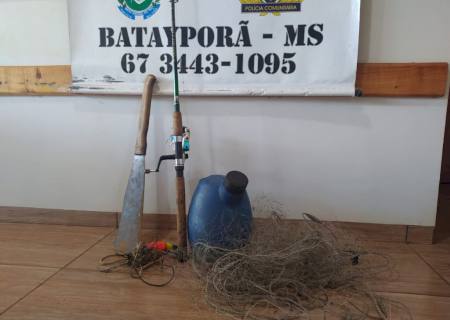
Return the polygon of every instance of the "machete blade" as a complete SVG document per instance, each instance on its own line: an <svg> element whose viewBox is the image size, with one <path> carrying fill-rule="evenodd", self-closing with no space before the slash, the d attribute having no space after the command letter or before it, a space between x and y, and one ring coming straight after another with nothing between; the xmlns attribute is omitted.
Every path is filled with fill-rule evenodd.
<svg viewBox="0 0 450 320"><path fill-rule="evenodd" d="M124 199L123 208L120 221L118 233L114 244L117 252L128 253L132 252L138 244L141 225L141 216L143 208L145 181L145 156L135 155Z"/></svg>

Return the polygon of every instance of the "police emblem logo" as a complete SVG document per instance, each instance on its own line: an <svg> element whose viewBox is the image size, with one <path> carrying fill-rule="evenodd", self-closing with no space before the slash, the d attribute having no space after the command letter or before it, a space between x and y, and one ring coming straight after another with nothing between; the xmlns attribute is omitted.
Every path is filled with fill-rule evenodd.
<svg viewBox="0 0 450 320"><path fill-rule="evenodd" d="M240 0L242 7L242 13L258 13L263 16L265 16L271 13L276 16L278 16L283 12L300 12L302 8L302 2L305 0Z"/></svg>
<svg viewBox="0 0 450 320"><path fill-rule="evenodd" d="M118 8L125 16L133 20L135 20L137 16L142 16L144 20L148 19L154 15L158 11L160 7L160 0L118 0L119 4Z"/></svg>

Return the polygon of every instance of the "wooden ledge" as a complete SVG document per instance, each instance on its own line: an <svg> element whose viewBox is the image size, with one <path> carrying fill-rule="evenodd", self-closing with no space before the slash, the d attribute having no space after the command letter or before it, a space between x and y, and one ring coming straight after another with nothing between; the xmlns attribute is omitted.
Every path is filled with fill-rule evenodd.
<svg viewBox="0 0 450 320"><path fill-rule="evenodd" d="M0 94L17 95L45 95L68 94L70 90L69 89L72 83L72 79L71 66L64 65L62 66L32 66L10 67L0 67Z"/></svg>
<svg viewBox="0 0 450 320"><path fill-rule="evenodd" d="M358 66L356 86L361 96L370 97L441 97L446 96L448 72L448 63L360 63ZM15 67L0 67L0 95L71 95L72 76L71 71L71 66L37 66Z"/></svg>
<svg viewBox="0 0 450 320"><path fill-rule="evenodd" d="M361 90L363 96L382 97L441 97L445 96L447 91L448 63L397 63L393 64L387 63L360 63L358 69L356 87Z"/></svg>

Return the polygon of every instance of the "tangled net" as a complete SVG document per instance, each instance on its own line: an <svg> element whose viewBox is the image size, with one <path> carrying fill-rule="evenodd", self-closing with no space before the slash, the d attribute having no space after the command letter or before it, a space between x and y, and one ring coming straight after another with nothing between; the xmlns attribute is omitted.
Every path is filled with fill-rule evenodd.
<svg viewBox="0 0 450 320"><path fill-rule="evenodd" d="M377 295L368 288L367 281L390 268L389 259L381 255L371 254L356 246L355 241L329 223L323 222L311 215L304 213L304 222L294 224L283 219L273 203L269 206L271 218L254 222L251 240L236 250L228 250L201 243L193 248L193 268L203 281L203 290L206 302L218 311L238 319L265 320L316 319L343 319L347 320L366 319L413 319L408 309L402 304Z"/></svg>

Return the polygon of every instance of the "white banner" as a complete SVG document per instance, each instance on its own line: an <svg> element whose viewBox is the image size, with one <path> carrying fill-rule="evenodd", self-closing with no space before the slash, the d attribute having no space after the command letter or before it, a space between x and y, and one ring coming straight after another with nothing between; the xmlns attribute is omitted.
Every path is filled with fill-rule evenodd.
<svg viewBox="0 0 450 320"><path fill-rule="evenodd" d="M354 95L357 63L360 9L360 0L180 0L177 4L177 16L178 66L180 74L180 88L183 94L197 95ZM151 73L157 75L159 94L171 94L172 87L171 14L169 0L69 0L72 61L74 80L72 89L76 92L137 94L141 92L144 75Z"/></svg>

